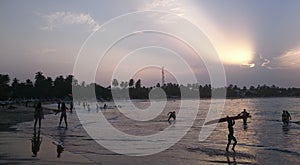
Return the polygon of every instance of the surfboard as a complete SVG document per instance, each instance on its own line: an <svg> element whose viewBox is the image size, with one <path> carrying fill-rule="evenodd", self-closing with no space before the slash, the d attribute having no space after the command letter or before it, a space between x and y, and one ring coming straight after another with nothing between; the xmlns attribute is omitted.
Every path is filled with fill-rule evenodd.
<svg viewBox="0 0 300 165"><path fill-rule="evenodd" d="M61 112L61 110L55 109L51 109L51 112L52 110L55 114L55 115Z"/></svg>
<svg viewBox="0 0 300 165"><path fill-rule="evenodd" d="M223 118L217 119L206 122L205 125L208 125L217 123L226 122L227 121L227 117L225 117ZM241 115L237 115L237 116L228 117L232 120L237 120L245 118ZM248 115L247 118L251 117L251 115Z"/></svg>
<svg viewBox="0 0 300 165"><path fill-rule="evenodd" d="M291 123L299 124L300 126L300 121L288 121Z"/></svg>

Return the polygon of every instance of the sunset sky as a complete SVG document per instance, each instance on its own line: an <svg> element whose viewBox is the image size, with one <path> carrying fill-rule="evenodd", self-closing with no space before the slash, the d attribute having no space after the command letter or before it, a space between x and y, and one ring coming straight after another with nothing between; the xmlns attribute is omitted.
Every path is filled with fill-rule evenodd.
<svg viewBox="0 0 300 165"><path fill-rule="evenodd" d="M84 43L92 33L105 32L102 27L118 16L139 11L158 11L169 12L189 21L200 29L210 41L224 66L227 82L243 86L263 84L287 87L292 86L300 88L300 0L253 0L249 1L233 0L229 1L221 0L190 0L186 1L174 0L128 0L124 1L116 0L85 1L57 0L49 1L29 0L25 1L9 0L2 0L0 4L0 74L9 74L12 78L16 77L22 81L28 78L32 79L37 71L41 71L48 76L52 76L72 74L76 59ZM136 78L141 78L146 86L160 81L161 73L159 66L166 66L166 81L173 81L174 77L168 74L168 69L184 78L190 76L179 66L184 65L171 57L176 54L183 58L188 65L193 69L196 77L201 84L210 82L207 70L200 57L190 48L179 40L164 34L154 33L132 32L133 34L123 39L114 45L99 64L96 80L100 84L107 85L110 81L109 73L119 70L116 78L120 80L128 80L133 74L126 75L132 69ZM127 26L125 21L118 24L116 31L121 32ZM188 28L184 25L173 27L184 31ZM166 22L154 24L158 27L163 26ZM135 65L141 65L145 67L136 70ZM148 45L151 49L139 49ZM101 49L108 49L101 47L101 43L97 43ZM117 60L123 60L123 65ZM152 67L151 62L157 65ZM159 47L166 47L169 49L163 49ZM154 20L148 20L149 24Z"/></svg>

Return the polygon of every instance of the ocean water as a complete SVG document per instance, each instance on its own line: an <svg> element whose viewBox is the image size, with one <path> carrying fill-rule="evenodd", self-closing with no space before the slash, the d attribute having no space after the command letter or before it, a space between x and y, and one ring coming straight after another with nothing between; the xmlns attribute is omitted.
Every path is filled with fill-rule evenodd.
<svg viewBox="0 0 300 165"><path fill-rule="evenodd" d="M84 107L75 103L76 112L68 113L68 129L64 129L64 123L62 123L62 127L58 127L60 114L55 115L51 114L46 116L42 123L41 136L50 136L55 141L64 145L66 150L85 156L96 164L300 164L300 125L295 123L286 126L282 124L281 119L282 110L288 110L292 116L292 121L300 121L300 98L256 98L254 99L227 99L223 110L221 116L235 116L245 109L251 114L252 118L248 120L247 129L243 125L242 120L237 120L234 128L237 141L236 152L231 151L226 154L225 149L227 142L227 123L219 123L210 135L204 141L199 141L199 133L203 128L203 124L209 108L211 104L211 100L173 100L167 101L163 111L157 116L150 120L144 121L139 121L131 120L129 115L134 114L139 115L139 110L135 110L128 101L124 101L119 104L123 110L121 114L113 102L107 102L108 109L96 109L95 103L89 103L90 107ZM133 136L150 136L168 129L180 131L186 128L187 132L176 144L171 144L174 140L172 136L160 139L157 143L170 145L170 147L163 151L152 155L144 156L131 156L123 155L109 150L95 142L94 138L89 136L83 126L90 126L96 130L95 120L100 119L100 113L104 115L106 119L112 126L120 131ZM128 153L130 155L131 147L137 144L141 148L146 146L140 145L149 142L149 138L141 143L131 143L127 146L126 139L113 136L109 138L103 139L116 150L123 150L128 147ZM34 131L32 129L33 122L18 124L18 130L27 134ZM142 111L148 108L152 103L140 100L134 101L134 105ZM167 122L167 113L174 110L178 115L177 121L171 123ZM78 116L79 112L81 114L88 114L92 120L88 119L79 121ZM197 114L190 112L196 105L199 105ZM99 131L106 135L105 127ZM183 107L179 108L183 102L185 103ZM49 106L56 107L56 105L50 105ZM175 138L178 134L173 134ZM30 147L27 152L31 152ZM217 102L213 104L222 104ZM103 106L102 102L99 106Z"/></svg>

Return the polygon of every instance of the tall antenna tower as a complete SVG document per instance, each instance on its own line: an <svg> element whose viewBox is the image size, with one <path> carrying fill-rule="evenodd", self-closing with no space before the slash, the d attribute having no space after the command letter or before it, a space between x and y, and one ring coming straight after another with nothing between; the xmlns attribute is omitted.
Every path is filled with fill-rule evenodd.
<svg viewBox="0 0 300 165"><path fill-rule="evenodd" d="M161 86L163 86L165 83L165 78L164 67L162 67L162 82Z"/></svg>

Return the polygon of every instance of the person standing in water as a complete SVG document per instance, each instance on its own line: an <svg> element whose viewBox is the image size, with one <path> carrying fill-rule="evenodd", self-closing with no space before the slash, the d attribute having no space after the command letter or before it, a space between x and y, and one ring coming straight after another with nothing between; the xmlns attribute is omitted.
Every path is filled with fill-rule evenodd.
<svg viewBox="0 0 300 165"><path fill-rule="evenodd" d="M232 140L234 141L232 149L235 153L235 147L237 143L237 141L235 137L234 136L234 132L233 125L235 125L235 121L229 118L229 116L227 116L228 130L229 132L228 137L228 141L226 149L226 151L227 153Z"/></svg>
<svg viewBox="0 0 300 165"><path fill-rule="evenodd" d="M289 122L288 115L286 111L284 109L282 115L282 120L283 124L288 124Z"/></svg>
<svg viewBox="0 0 300 165"><path fill-rule="evenodd" d="M283 124L289 124L290 119L291 121L291 116L289 112L285 110L283 110L282 116L282 120Z"/></svg>
<svg viewBox="0 0 300 165"><path fill-rule="evenodd" d="M247 118L251 116L250 115L246 110L245 108L239 115L243 117L243 125L246 126L247 124Z"/></svg>
<svg viewBox="0 0 300 165"><path fill-rule="evenodd" d="M60 118L59 127L61 126L61 123L64 118L66 129L68 126L67 121L67 117L66 110L68 109L63 101L61 104L61 114Z"/></svg>
<svg viewBox="0 0 300 165"><path fill-rule="evenodd" d="M44 116L43 111L43 109L41 105L41 102L38 102L37 106L35 108L34 115L35 121L34 125L34 129L36 129L37 122L39 122L39 128L41 128L41 121L43 117L44 119L43 114Z"/></svg>

